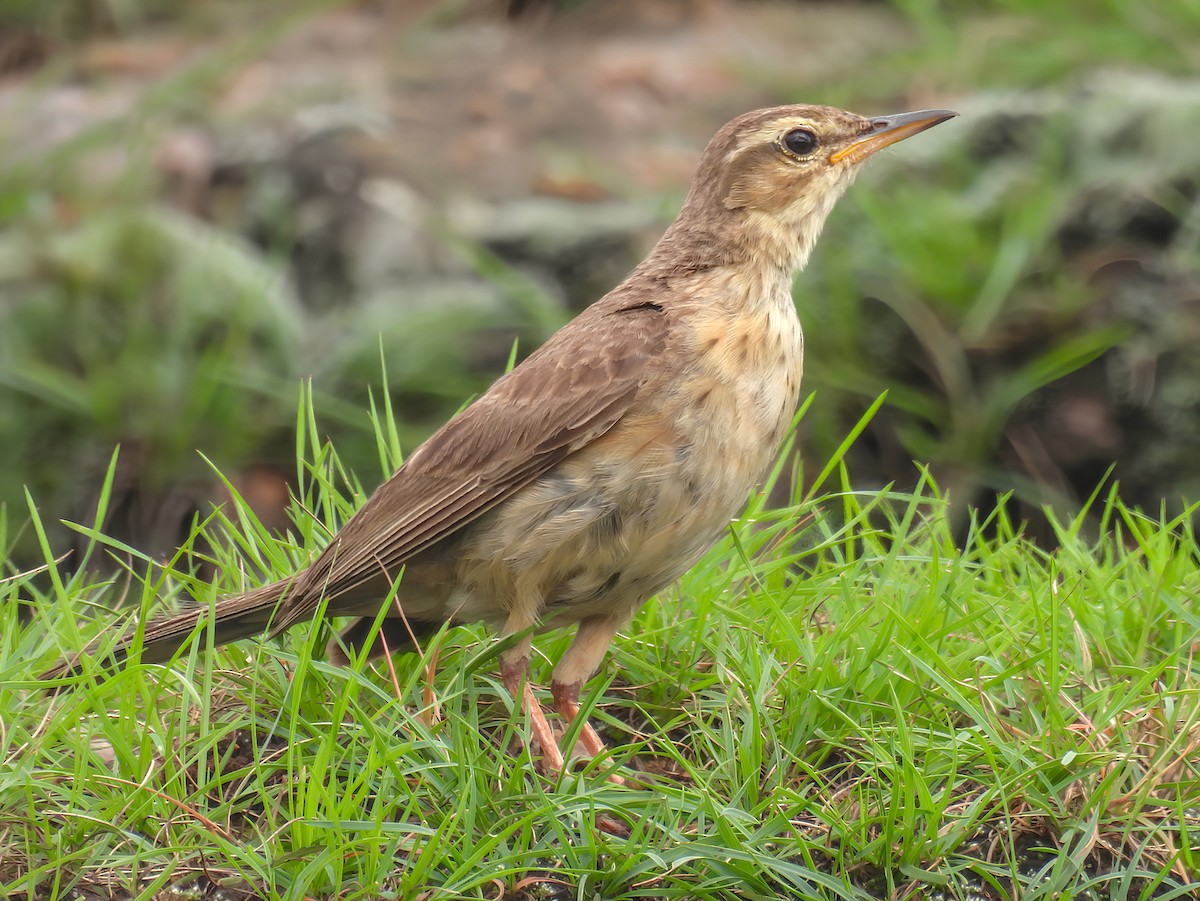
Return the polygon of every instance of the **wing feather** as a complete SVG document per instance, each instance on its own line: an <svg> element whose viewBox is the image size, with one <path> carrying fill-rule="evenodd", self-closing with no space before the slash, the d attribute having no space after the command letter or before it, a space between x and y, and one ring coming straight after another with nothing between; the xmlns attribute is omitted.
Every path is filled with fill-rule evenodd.
<svg viewBox="0 0 1200 901"><path fill-rule="evenodd" d="M335 601L368 585L378 586L381 576L395 577L408 559L466 526L611 429L626 413L663 354L669 322L659 306L625 307L602 301L583 313L418 448L392 477L380 487L288 591L273 625L279 631L310 615L321 595Z"/></svg>

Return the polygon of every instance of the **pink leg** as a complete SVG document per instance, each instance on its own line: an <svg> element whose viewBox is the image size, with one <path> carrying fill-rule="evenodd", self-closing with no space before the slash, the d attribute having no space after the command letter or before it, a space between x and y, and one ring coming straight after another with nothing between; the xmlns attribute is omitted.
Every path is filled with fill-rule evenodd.
<svg viewBox="0 0 1200 901"><path fill-rule="evenodd" d="M507 690L514 699L519 701L521 709L528 716L533 736L540 746L547 767L556 772L562 772L565 762L552 730L547 720L539 702L533 693L528 674L528 658L522 655L511 658L504 656L501 662L501 675Z"/></svg>
<svg viewBox="0 0 1200 901"><path fill-rule="evenodd" d="M554 681L551 687L557 710L570 726L580 714L578 701L582 682L575 682L567 685ZM585 719L579 732L578 741L590 757L596 758L608 751L602 740L589 722ZM624 784L625 780L615 773L610 773L608 780L616 784Z"/></svg>

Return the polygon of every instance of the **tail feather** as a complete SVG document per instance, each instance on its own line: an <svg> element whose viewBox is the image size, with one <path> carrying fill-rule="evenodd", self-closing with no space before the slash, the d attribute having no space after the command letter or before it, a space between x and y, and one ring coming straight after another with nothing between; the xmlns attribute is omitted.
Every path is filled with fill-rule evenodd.
<svg viewBox="0 0 1200 901"><path fill-rule="evenodd" d="M267 629L279 603L292 580L285 580L264 586L246 593L225 598L217 602L213 611L216 644L222 644L258 634ZM200 624L208 620L211 611L205 606L198 606L172 616L147 623L143 631L140 660L152 663L167 661L186 641ZM39 680L48 681L75 674L80 671L83 658L97 654L102 642L96 641L81 653L63 661L41 675ZM125 661L134 642L136 632L122 637L111 650L104 665L115 670Z"/></svg>

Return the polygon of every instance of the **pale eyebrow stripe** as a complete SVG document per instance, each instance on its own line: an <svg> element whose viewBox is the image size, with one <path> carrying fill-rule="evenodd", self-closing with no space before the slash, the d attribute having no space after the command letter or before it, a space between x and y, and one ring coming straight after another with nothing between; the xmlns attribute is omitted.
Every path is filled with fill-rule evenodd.
<svg viewBox="0 0 1200 901"><path fill-rule="evenodd" d="M770 121L757 129L741 136L738 141L737 150L741 151L750 146L775 140L783 133L793 128L804 127L817 131L816 123L802 117L787 117Z"/></svg>

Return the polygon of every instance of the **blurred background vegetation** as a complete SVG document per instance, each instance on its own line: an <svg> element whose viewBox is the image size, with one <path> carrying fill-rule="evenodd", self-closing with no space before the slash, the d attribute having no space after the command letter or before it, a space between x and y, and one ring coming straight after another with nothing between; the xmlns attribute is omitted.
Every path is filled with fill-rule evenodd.
<svg viewBox="0 0 1200 901"><path fill-rule="evenodd" d="M819 393L803 425L802 454L823 461L879 392L889 400L852 453L852 475L865 485L913 483L913 460L925 461L961 507L1014 491L1032 518L1042 504L1076 505L1114 468L1127 501L1153 508L1200 494L1200 78L1200 4L1175 0L1010 0L1006 2L754 0L389 0L299 3L276 0L4 0L0 8L0 488L16 565L33 558L24 489L49 519L87 520L114 445L122 447L109 532L149 552L166 555L225 492L200 453L230 475L267 521L284 527L299 381L311 378L321 421L368 486L379 470L366 407L385 375L410 448L503 370L515 341L521 356L631 269L676 211L703 143L722 122L748 108L786 102L832 103L870 114L933 106L959 108L964 117L877 160L836 213L796 295L808 338L807 390Z"/></svg>

